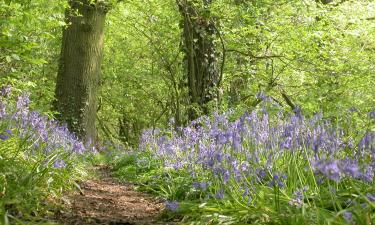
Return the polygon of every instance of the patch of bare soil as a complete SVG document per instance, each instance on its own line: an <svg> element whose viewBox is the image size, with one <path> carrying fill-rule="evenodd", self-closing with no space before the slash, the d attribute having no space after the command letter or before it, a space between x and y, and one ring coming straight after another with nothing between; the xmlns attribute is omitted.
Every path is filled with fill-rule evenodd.
<svg viewBox="0 0 375 225"><path fill-rule="evenodd" d="M121 184L110 177L109 169L105 167L98 167L94 170L100 173L100 178L86 181L80 184L81 191L72 193L66 196L66 205L69 212L60 212L57 218L60 224L73 225L97 225L101 224L116 225L137 225L160 224L169 224L158 221L158 216L163 208L163 204L159 201L146 194L135 191L133 184Z"/></svg>

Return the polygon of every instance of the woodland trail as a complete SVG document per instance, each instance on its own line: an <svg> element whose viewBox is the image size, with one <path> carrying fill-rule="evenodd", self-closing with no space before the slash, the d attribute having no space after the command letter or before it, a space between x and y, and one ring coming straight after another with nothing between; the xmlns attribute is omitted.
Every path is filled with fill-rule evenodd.
<svg viewBox="0 0 375 225"><path fill-rule="evenodd" d="M62 212L57 215L57 219L61 225L99 225L103 224L114 225L137 225L160 224L167 224L171 225L173 223L161 222L157 219L163 208L163 203L146 194L135 191L133 184L122 184L111 178L109 168L101 166L93 169L101 176L97 179L85 181L80 184L81 191L72 193L65 197L67 212Z"/></svg>

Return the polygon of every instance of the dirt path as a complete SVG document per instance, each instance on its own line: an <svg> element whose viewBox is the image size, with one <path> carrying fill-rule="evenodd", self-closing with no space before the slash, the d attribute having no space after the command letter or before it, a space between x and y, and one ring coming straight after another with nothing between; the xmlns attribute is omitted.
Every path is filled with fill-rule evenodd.
<svg viewBox="0 0 375 225"><path fill-rule="evenodd" d="M130 184L121 184L113 180L110 176L109 169L104 167L98 167L94 169L100 174L100 179L89 180L80 184L82 192L73 193L66 197L68 212L63 212L58 215L58 220L60 224L75 225L97 225L101 224L118 225L132 224L133 225L166 224L169 223L158 222L157 218L163 208L163 203L143 193L138 192L134 190L134 186Z"/></svg>

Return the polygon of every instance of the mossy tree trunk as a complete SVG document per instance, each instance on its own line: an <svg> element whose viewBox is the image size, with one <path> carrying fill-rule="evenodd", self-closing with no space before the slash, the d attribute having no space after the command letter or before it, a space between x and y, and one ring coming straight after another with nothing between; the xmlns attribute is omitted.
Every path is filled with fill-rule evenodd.
<svg viewBox="0 0 375 225"><path fill-rule="evenodd" d="M82 139L87 141L96 139L96 129L95 124L98 105L98 99L97 95L100 81L100 72L103 50L104 28L107 7L103 1L77 0L69 0L70 7L66 12L66 21L68 25L63 31L61 53L55 93L56 101L54 105L55 109L59 112L58 119L63 122L67 123L69 129Z"/></svg>
<svg viewBox="0 0 375 225"><path fill-rule="evenodd" d="M214 90L219 80L219 75L217 58L217 54L215 48L214 41L216 34L215 23L211 16L208 8L209 2L205 0L203 2L197 3L197 1L189 0L177 0L178 7L183 19L182 21L183 29L183 50L185 54L185 61L188 86L191 108L189 111L189 119L192 120L196 119L201 114L208 114L208 108L207 104L215 98L216 91ZM201 9L196 6L199 4L203 6Z"/></svg>

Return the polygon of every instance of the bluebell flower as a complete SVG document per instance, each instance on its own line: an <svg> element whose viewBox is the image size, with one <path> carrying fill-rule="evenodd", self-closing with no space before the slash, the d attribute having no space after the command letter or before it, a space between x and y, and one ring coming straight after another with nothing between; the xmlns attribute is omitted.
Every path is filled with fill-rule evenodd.
<svg viewBox="0 0 375 225"><path fill-rule="evenodd" d="M2 134L0 134L0 139L4 141L9 139L9 136Z"/></svg>
<svg viewBox="0 0 375 225"><path fill-rule="evenodd" d="M202 191L206 191L207 189L207 183L205 182L200 182L200 187Z"/></svg>
<svg viewBox="0 0 375 225"><path fill-rule="evenodd" d="M28 93L24 93L18 97L17 100L17 109L20 110L26 109L29 106L30 102L29 95Z"/></svg>
<svg viewBox="0 0 375 225"><path fill-rule="evenodd" d="M330 179L334 181L339 182L341 178L341 171L339 167L338 162L337 160L324 160L314 161L313 159L312 163L312 167L317 171L318 171Z"/></svg>
<svg viewBox="0 0 375 225"><path fill-rule="evenodd" d="M369 132L367 133L366 133L362 140L360 142L358 148L362 150L367 150L375 151L375 132Z"/></svg>
<svg viewBox="0 0 375 225"><path fill-rule="evenodd" d="M269 182L268 186L271 187L277 187L281 188L285 186L286 175L282 174L280 174L276 173L273 177L271 181Z"/></svg>
<svg viewBox="0 0 375 225"><path fill-rule="evenodd" d="M13 88L9 85L7 85L1 88L0 89L0 96L6 97L11 93L12 89Z"/></svg>
<svg viewBox="0 0 375 225"><path fill-rule="evenodd" d="M354 107L352 107L348 109L348 112L351 113L358 112L358 110Z"/></svg>
<svg viewBox="0 0 375 225"><path fill-rule="evenodd" d="M264 101L268 98L267 97L264 93L265 92L258 92L256 95L257 98Z"/></svg>
<svg viewBox="0 0 375 225"><path fill-rule="evenodd" d="M306 185L305 187L301 189L297 189L293 194L293 198L289 201L289 205L296 206L294 207L300 208L302 207L304 200L304 196L306 191L307 193L308 188Z"/></svg>
<svg viewBox="0 0 375 225"><path fill-rule="evenodd" d="M4 104L0 101L0 119L4 118L7 114L6 109L6 105Z"/></svg>
<svg viewBox="0 0 375 225"><path fill-rule="evenodd" d="M54 168L65 168L66 166L66 164L64 160L59 159L55 160L55 161L53 165Z"/></svg>
<svg viewBox="0 0 375 225"><path fill-rule="evenodd" d="M224 197L224 191L225 190L221 189L217 192L216 191L215 198L218 199L223 199Z"/></svg>
<svg viewBox="0 0 375 225"><path fill-rule="evenodd" d="M368 117L371 119L375 120L375 108L374 110L368 113Z"/></svg>
<svg viewBox="0 0 375 225"><path fill-rule="evenodd" d="M180 204L176 201L166 201L165 204L166 209L170 210L170 211L174 212L178 211L178 210L180 206Z"/></svg>
<svg viewBox="0 0 375 225"><path fill-rule="evenodd" d="M375 195L370 193L368 193L367 192L366 197L370 202L375 202Z"/></svg>
<svg viewBox="0 0 375 225"><path fill-rule="evenodd" d="M351 212L347 211L346 210L343 214L343 216L346 221L346 222L351 223L353 220L353 214Z"/></svg>

